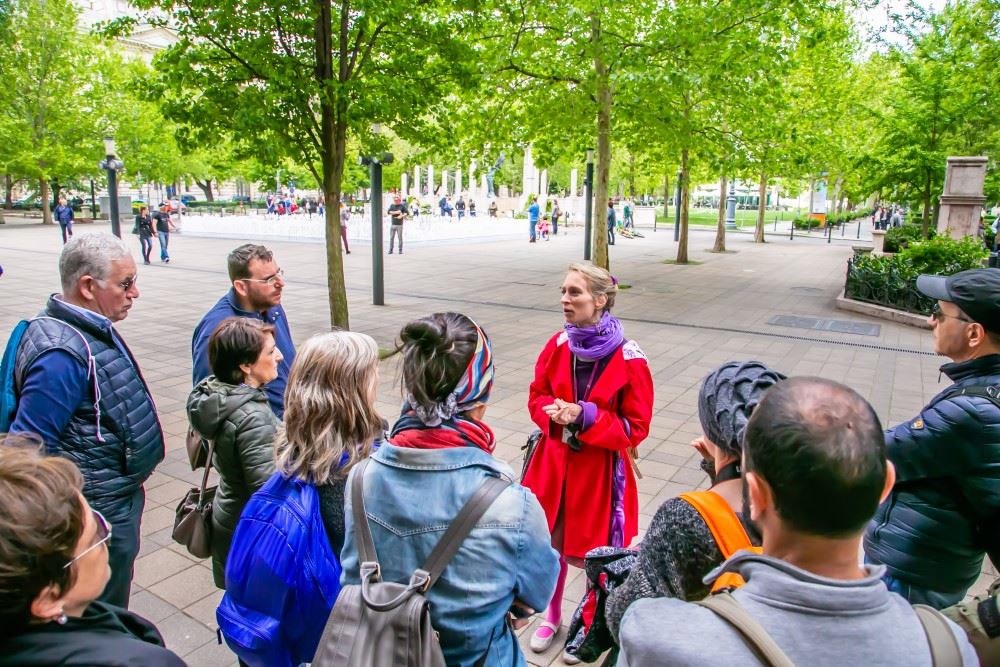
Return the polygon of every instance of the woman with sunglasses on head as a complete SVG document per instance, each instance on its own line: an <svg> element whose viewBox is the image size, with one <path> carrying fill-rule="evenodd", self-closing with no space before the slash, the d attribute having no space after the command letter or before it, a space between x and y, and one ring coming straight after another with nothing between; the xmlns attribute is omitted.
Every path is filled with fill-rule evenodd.
<svg viewBox="0 0 1000 667"><path fill-rule="evenodd" d="M496 443L493 432L483 421L494 377L491 344L485 332L469 318L459 313L439 313L407 323L400 333L405 400L400 417L392 429L389 444L378 449L364 469L355 468L347 482L346 541L342 552L343 584L360 584L360 559L353 518L352 487L358 474L362 474L364 505L383 581L406 582L423 564L467 501L492 477L508 482L465 538L435 584L427 591L433 628L438 632L445 661L450 667L526 665L513 629L509 611L522 618L548 603L559 567L540 506L532 494L516 483L510 467L492 456Z"/></svg>
<svg viewBox="0 0 1000 667"><path fill-rule="evenodd" d="M528 409L542 434L522 482L536 494L546 514L554 548L561 554L559 579L544 620L531 638L530 649L540 653L548 649L560 629L563 590L569 563L581 568L587 551L603 545L628 546L638 531L638 496L634 466L635 449L647 436L652 415L653 385L646 358L636 342L625 338L621 322L610 314L618 291L616 280L603 268L580 264L571 265L561 286L564 329L549 339L535 364L535 378L529 389Z"/></svg>
<svg viewBox="0 0 1000 667"><path fill-rule="evenodd" d="M0 445L0 665L26 667L45 665L80 665L176 667L186 664L166 647L157 629L145 619L124 609L96 601L110 578L107 543L110 537L110 525L81 495L83 480L75 464L64 458L42 456L38 444L23 436L9 436Z"/></svg>

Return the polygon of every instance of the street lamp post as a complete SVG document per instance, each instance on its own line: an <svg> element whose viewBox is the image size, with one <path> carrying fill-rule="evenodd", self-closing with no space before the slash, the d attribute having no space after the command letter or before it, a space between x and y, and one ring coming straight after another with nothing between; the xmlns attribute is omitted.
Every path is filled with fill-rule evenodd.
<svg viewBox="0 0 1000 667"><path fill-rule="evenodd" d="M675 203L675 214L674 237L674 242L679 242L680 220L680 210L682 191L681 183L682 175L682 170L678 167L677 177Z"/></svg>
<svg viewBox="0 0 1000 667"><path fill-rule="evenodd" d="M362 156L359 161L362 166L369 166L370 172L370 196L372 243L373 305L384 305L384 272L382 251L384 246L382 221L383 217L382 204L382 165L392 163L394 156L390 153L384 153L378 156Z"/></svg>
<svg viewBox="0 0 1000 667"><path fill-rule="evenodd" d="M586 157L585 198L585 227L584 250L584 260L591 261L592 249L593 199L594 159L594 150L586 150Z"/></svg>
<svg viewBox="0 0 1000 667"><path fill-rule="evenodd" d="M727 204L725 226L727 230L737 230L736 219L736 206L737 200L735 192L735 182L731 182L727 199Z"/></svg>
<svg viewBox="0 0 1000 667"><path fill-rule="evenodd" d="M98 166L107 172L109 201L109 216L112 233L121 239L118 200L117 172L124 167L123 162L117 158L115 142L112 137L104 137L106 155L105 159L100 162Z"/></svg>

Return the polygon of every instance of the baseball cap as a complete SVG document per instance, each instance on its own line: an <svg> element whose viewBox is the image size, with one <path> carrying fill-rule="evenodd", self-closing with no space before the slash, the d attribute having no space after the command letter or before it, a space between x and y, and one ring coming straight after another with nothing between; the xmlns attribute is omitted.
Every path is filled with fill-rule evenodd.
<svg viewBox="0 0 1000 667"><path fill-rule="evenodd" d="M918 290L931 298L956 304L966 315L989 331L1000 333L1000 268L985 268L967 270L949 276L929 275L920 275L916 282Z"/></svg>

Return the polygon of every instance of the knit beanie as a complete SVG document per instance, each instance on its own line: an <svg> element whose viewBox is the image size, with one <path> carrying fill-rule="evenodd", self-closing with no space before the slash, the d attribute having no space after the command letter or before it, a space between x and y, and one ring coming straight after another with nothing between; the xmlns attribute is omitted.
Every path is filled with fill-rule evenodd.
<svg viewBox="0 0 1000 667"><path fill-rule="evenodd" d="M787 377L756 361L728 362L710 373L703 381L699 394L699 416L704 435L713 443L729 454L741 457L743 432L754 409L767 389Z"/></svg>

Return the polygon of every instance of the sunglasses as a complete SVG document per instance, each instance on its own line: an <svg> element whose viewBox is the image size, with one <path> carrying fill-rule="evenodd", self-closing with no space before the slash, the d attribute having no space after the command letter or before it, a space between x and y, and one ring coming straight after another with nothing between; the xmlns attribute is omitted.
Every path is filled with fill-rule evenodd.
<svg viewBox="0 0 1000 667"><path fill-rule="evenodd" d="M939 303L935 303L932 308L931 317L936 320L940 321L945 318L953 318L968 323L973 323L973 320L963 316L949 315L943 312Z"/></svg>
<svg viewBox="0 0 1000 667"><path fill-rule="evenodd" d="M110 524L102 514L96 510L92 509L91 511L94 519L97 525L97 541L76 556L65 565L64 569L68 568L74 563L91 551L106 543L110 538L112 533L112 529Z"/></svg>

